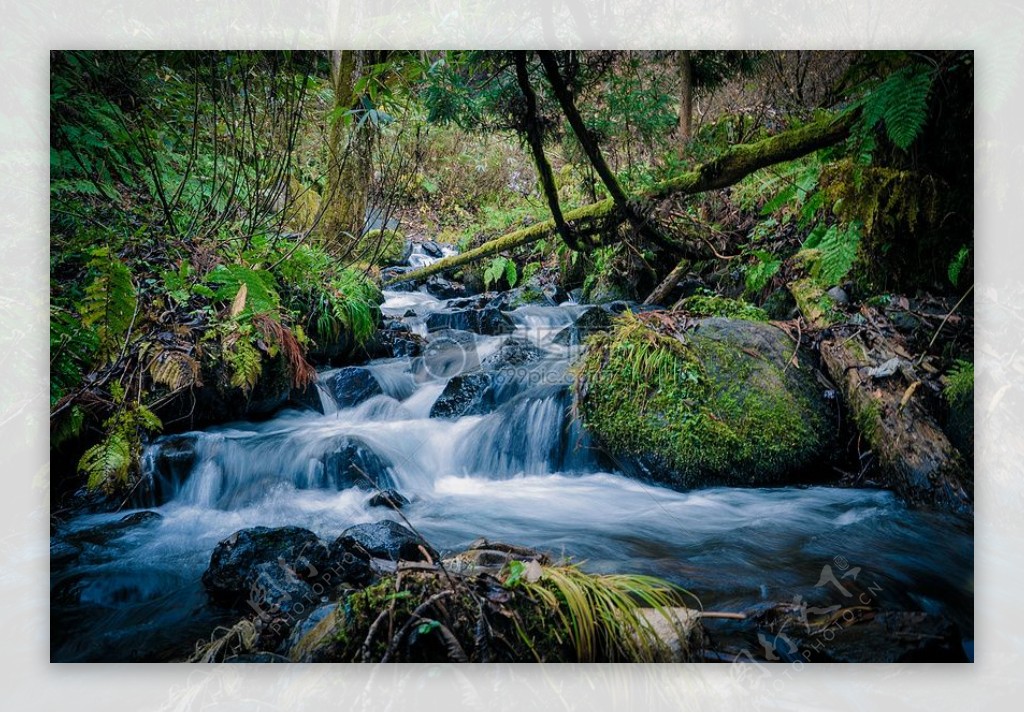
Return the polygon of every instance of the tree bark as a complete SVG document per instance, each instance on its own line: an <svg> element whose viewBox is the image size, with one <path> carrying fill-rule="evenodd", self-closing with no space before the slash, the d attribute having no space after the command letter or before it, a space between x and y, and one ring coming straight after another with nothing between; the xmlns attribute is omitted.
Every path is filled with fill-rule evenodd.
<svg viewBox="0 0 1024 713"><path fill-rule="evenodd" d="M755 171L770 165L796 158L847 138L853 119L852 113L835 118L819 121L754 143L734 146L716 159L658 184L642 196L642 200L660 200L675 194L692 194L728 186ZM480 259L548 237L557 232L553 221L544 221L523 229L506 234L465 253L440 260L428 266L402 274L388 281L387 285L424 278L468 264ZM591 235L601 230L608 232L624 220L611 198L564 213L564 217L577 236ZM686 255L686 246L678 243L674 245L680 255Z"/></svg>
<svg viewBox="0 0 1024 713"><path fill-rule="evenodd" d="M527 66L527 52L522 51L513 52L518 82L526 104L526 113L524 119L524 127L528 144L530 145L541 186L549 206L556 229L562 239L570 249L577 250L578 246L574 235L565 222L560 206L557 189L551 167L546 157L543 146L543 134L537 115L536 95L530 83Z"/></svg>
<svg viewBox="0 0 1024 713"><path fill-rule="evenodd" d="M876 456L887 484L911 505L926 506L958 513L971 513L973 489L962 457L936 422L916 392L921 385L909 367L910 355L903 340L880 313L865 306L861 312L870 328L851 333L838 327L824 333L819 346L822 361L833 381L839 386L859 430ZM830 326L829 312L833 306L827 295L810 279L790 283L789 288L805 318L812 326L822 329ZM905 359L907 365L888 377L873 377L870 372L893 358Z"/></svg>
<svg viewBox="0 0 1024 713"><path fill-rule="evenodd" d="M680 155L684 152L692 136L692 107L693 81L692 62L689 50L682 50L677 52L676 56L680 82L679 97L680 102L678 136Z"/></svg>
<svg viewBox="0 0 1024 713"><path fill-rule="evenodd" d="M371 173L371 122L359 122L344 113L356 108L360 99L353 90L362 74L366 52L358 50L334 50L332 54L332 84L335 98L329 133L329 145L328 188L325 195L326 204L322 225L324 239L330 249L340 253L351 249L360 237L364 225Z"/></svg>

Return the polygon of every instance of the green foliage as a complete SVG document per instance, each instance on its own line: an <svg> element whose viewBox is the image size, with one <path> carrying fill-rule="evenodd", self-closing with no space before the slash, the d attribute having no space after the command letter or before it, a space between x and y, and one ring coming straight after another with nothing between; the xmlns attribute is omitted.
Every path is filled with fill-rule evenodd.
<svg viewBox="0 0 1024 713"><path fill-rule="evenodd" d="M504 279L510 288L515 287L518 277L515 262L509 258L499 256L492 259L489 265L484 271L483 275L485 286L488 288L499 283Z"/></svg>
<svg viewBox="0 0 1024 713"><path fill-rule="evenodd" d="M659 578L641 575L598 575L585 573L575 565L542 566L536 579L525 576L527 567L523 562L513 561L508 564L508 573L504 581L506 587L522 590L528 597L539 603L552 621L547 625L556 627L568 641L580 662L617 661L640 663L669 660L667 646L641 608L653 609L672 627L685 657L691 637L688 627L695 625L674 615L673 609L684 606L683 597L689 593ZM537 652L531 633L519 627L518 634L541 659L544 652Z"/></svg>
<svg viewBox="0 0 1024 713"><path fill-rule="evenodd" d="M96 274L86 290L80 308L83 325L96 329L100 356L107 359L116 359L131 328L138 304L135 286L128 267L107 248L98 248L93 251L88 267Z"/></svg>
<svg viewBox="0 0 1024 713"><path fill-rule="evenodd" d="M219 265L206 276L206 282L217 287L213 294L214 300L225 300L230 301L235 299L244 284L246 291L242 315L249 315L260 313L275 314L279 312L281 304L277 283L272 273L266 270L254 269L240 265Z"/></svg>
<svg viewBox="0 0 1024 713"><path fill-rule="evenodd" d="M849 225L836 224L826 227L821 223L809 234L802 247L802 251L816 251L807 254L811 259L811 275L826 286L834 286L843 280L851 270L857 258L861 237L861 225L855 222Z"/></svg>
<svg viewBox="0 0 1024 713"><path fill-rule="evenodd" d="M262 372L262 356L259 350L253 342L251 325L243 325L229 332L222 341L223 356L231 371L230 384L248 393L254 388Z"/></svg>
<svg viewBox="0 0 1024 713"><path fill-rule="evenodd" d="M854 135L862 146L868 141L871 133L879 126L883 126L890 141L905 152L921 133L928 118L928 98L934 77L932 68L923 64L911 64L893 73L878 85L868 91L861 100L851 106L851 110L859 108L861 112Z"/></svg>
<svg viewBox="0 0 1024 713"><path fill-rule="evenodd" d="M108 492L113 492L128 485L133 471L137 469L142 446L142 434L162 429L162 423L149 408L137 402L128 402L124 390L115 381L111 386L111 394L116 407L115 413L104 422L103 427L105 434L100 442L86 450L79 461L78 470L85 476L88 488L92 490L102 489Z"/></svg>
<svg viewBox="0 0 1024 713"><path fill-rule="evenodd" d="M970 256L970 249L965 245L960 248L949 264L947 273L950 283L955 287L959 285L960 276Z"/></svg>
<svg viewBox="0 0 1024 713"><path fill-rule="evenodd" d="M754 262L746 267L745 278L746 294L751 295L759 293L766 287L781 267L782 261L771 253L763 250L755 250L752 254L754 258Z"/></svg>
<svg viewBox="0 0 1024 713"><path fill-rule="evenodd" d="M944 394L950 403L958 406L964 404L973 398L974 386L974 366L973 362L957 359L946 375L946 383L944 389Z"/></svg>
<svg viewBox="0 0 1024 713"><path fill-rule="evenodd" d="M54 408L70 391L81 384L85 371L92 363L99 348L99 338L94 330L85 326L69 312L56 306L51 306L50 317L50 408Z"/></svg>
<svg viewBox="0 0 1024 713"><path fill-rule="evenodd" d="M710 292L703 292L683 299L678 305L681 309L697 316L711 316L732 318L753 321L767 321L768 317L764 310L749 303L716 295Z"/></svg>

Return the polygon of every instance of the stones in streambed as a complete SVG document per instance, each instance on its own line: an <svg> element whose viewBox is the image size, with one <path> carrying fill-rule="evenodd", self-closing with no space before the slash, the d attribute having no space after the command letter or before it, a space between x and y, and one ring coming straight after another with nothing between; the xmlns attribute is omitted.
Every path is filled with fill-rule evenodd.
<svg viewBox="0 0 1024 713"><path fill-rule="evenodd" d="M444 329L430 335L430 340L418 358L414 359L411 367L414 378L419 382L450 377L477 369L480 365L476 347L477 335L469 331L450 329Z"/></svg>
<svg viewBox="0 0 1024 713"><path fill-rule="evenodd" d="M486 414L496 407L495 390L495 382L500 376L490 372L473 372L452 377L445 386L444 390L432 406L429 414L430 418L458 418L464 416Z"/></svg>
<svg viewBox="0 0 1024 713"><path fill-rule="evenodd" d="M579 413L588 431L628 475L683 488L714 486L760 486L782 483L827 458L835 433L834 410L814 376L813 364L781 329L766 323L724 318L703 318L677 338L675 327L625 314L610 333L593 340L578 366L577 395Z"/></svg>
<svg viewBox="0 0 1024 713"><path fill-rule="evenodd" d="M383 520L378 522L360 524L346 529L332 545L332 551L336 549L354 553L369 559L416 561L437 560L440 556L426 541L405 526L391 520Z"/></svg>
<svg viewBox="0 0 1024 713"><path fill-rule="evenodd" d="M323 374L321 384L333 398L339 408L349 408L357 405L372 397L383 393L381 386L370 370L364 367L346 367Z"/></svg>
<svg viewBox="0 0 1024 713"><path fill-rule="evenodd" d="M323 458L323 481L316 485L342 490L354 487L363 488L387 489L394 486L390 473L393 464L377 453L363 440L350 436L343 436Z"/></svg>
<svg viewBox="0 0 1024 713"><path fill-rule="evenodd" d="M496 371L518 367L541 360L542 351L535 345L525 340L512 338L508 338L501 345L497 351L484 358L481 363L483 369Z"/></svg>
<svg viewBox="0 0 1024 713"><path fill-rule="evenodd" d="M396 490L392 488L388 488L375 493L368 501L368 507L383 507L398 510L411 503L408 499Z"/></svg>
<svg viewBox="0 0 1024 713"><path fill-rule="evenodd" d="M837 605L822 608L798 607L788 604L780 604L757 614L750 621L757 628L747 636L756 634L759 644L754 650L763 651L767 660L834 663L966 662L968 658L964 651L959 630L953 622L941 615L922 612L887 610L858 605L844 608Z"/></svg>
<svg viewBox="0 0 1024 713"><path fill-rule="evenodd" d="M510 317L496 308L487 307L482 309L470 309L436 312L428 316L426 323L427 329L431 332L447 329L455 329L468 331L483 335L497 335L515 332L516 325Z"/></svg>
<svg viewBox="0 0 1024 713"><path fill-rule="evenodd" d="M428 278L424 285L424 290L429 294L441 300L446 300L464 297L467 293L467 288L462 284L436 275Z"/></svg>
<svg viewBox="0 0 1024 713"><path fill-rule="evenodd" d="M311 531L293 526L274 528L259 526L238 531L217 544L211 556L210 564L202 576L203 585L211 596L224 603L235 604L258 593L256 585L273 588L271 594L291 591L300 594L319 578L321 571L326 569L331 554L327 546Z"/></svg>
<svg viewBox="0 0 1024 713"><path fill-rule="evenodd" d="M160 505L170 500L180 489L190 475L197 460L196 443L201 436L197 433L186 433L161 437L155 441L153 447L147 450L143 469L144 477L132 493L131 502L137 506L153 506Z"/></svg>
<svg viewBox="0 0 1024 713"><path fill-rule="evenodd" d="M554 338L554 343L565 346L575 346L581 344L591 335L600 331L608 331L612 325L612 315L610 311L600 307L590 307L583 312L574 323L561 330Z"/></svg>

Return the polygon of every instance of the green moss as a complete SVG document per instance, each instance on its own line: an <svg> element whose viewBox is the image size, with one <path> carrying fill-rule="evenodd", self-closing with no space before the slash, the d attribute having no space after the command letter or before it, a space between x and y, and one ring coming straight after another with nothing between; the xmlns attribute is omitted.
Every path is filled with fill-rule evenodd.
<svg viewBox="0 0 1024 713"><path fill-rule="evenodd" d="M713 316L743 319L751 321L768 321L768 315L763 309L742 300L732 299L710 293L694 294L682 300L679 304L680 308L697 316Z"/></svg>
<svg viewBox="0 0 1024 713"><path fill-rule="evenodd" d="M384 266L400 263L404 255L406 242L406 238L403 232L398 230L391 230L383 231L379 229L373 229L364 234L361 241L367 260L372 259L373 264Z"/></svg>
<svg viewBox="0 0 1024 713"><path fill-rule="evenodd" d="M870 400L859 407L853 409L854 420L860 433L867 439L869 443L874 443L881 425L882 413L880 403L874 400Z"/></svg>
<svg viewBox="0 0 1024 713"><path fill-rule="evenodd" d="M827 424L810 391L791 387L780 365L719 340L688 333L685 342L658 333L627 312L611 334L596 334L588 343L589 348L575 368L581 418L586 426L610 452L645 462L652 477L686 488L710 484L754 485L772 482L787 472L806 464L821 452Z"/></svg>

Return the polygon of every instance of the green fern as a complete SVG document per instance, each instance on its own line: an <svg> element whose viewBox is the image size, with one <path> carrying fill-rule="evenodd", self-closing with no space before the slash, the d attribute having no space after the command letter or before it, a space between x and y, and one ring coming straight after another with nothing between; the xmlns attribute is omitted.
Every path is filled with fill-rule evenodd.
<svg viewBox="0 0 1024 713"><path fill-rule="evenodd" d="M514 287L517 281L518 276L515 263L511 259L499 256L494 258L485 270L483 276L485 284L487 288L498 283L504 278L508 283L510 287Z"/></svg>
<svg viewBox="0 0 1024 713"><path fill-rule="evenodd" d="M954 287L958 286L960 276L965 266L970 255L969 249L966 245L961 247L948 266L948 277L951 283Z"/></svg>
<svg viewBox="0 0 1024 713"><path fill-rule="evenodd" d="M948 372L944 389L944 394L951 405L958 406L964 404L973 396L974 386L974 363L959 358Z"/></svg>
<svg viewBox="0 0 1024 713"><path fill-rule="evenodd" d="M103 489L108 492L113 492L128 485L133 471L137 471L138 460L141 454L143 433L160 430L162 426L160 419L147 407L139 403L126 404L123 391L115 381L111 390L117 409L114 414L104 422L105 436L100 442L86 450L78 464L78 470L87 478L87 487L91 490Z"/></svg>
<svg viewBox="0 0 1024 713"><path fill-rule="evenodd" d="M93 251L89 266L97 275L87 288L80 309L83 324L88 327L95 327L99 342L99 349L101 357L112 360L117 357L132 325L138 303L135 287L129 269L105 247Z"/></svg>
<svg viewBox="0 0 1024 713"><path fill-rule="evenodd" d="M856 260L861 239L862 226L856 222L845 226L837 224L826 227L820 223L809 235L801 249L805 251L816 251L808 254L816 258L811 268L811 275L826 286L833 286L839 283L851 270Z"/></svg>
<svg viewBox="0 0 1024 713"><path fill-rule="evenodd" d="M247 332L237 332L224 339L224 358L231 370L230 384L248 393L254 388L262 372L262 354L252 342Z"/></svg>
<svg viewBox="0 0 1024 713"><path fill-rule="evenodd" d="M928 98L934 76L931 69L923 65L911 65L895 72L867 94L856 106L861 108L862 112L855 135L863 142L878 125L883 125L891 142L902 150L907 150L923 129L928 117Z"/></svg>
<svg viewBox="0 0 1024 713"><path fill-rule="evenodd" d="M234 300L241 286L245 285L247 293L243 315L262 313L278 313L281 303L276 280L270 271L249 268L239 265L220 265L207 275L206 281L218 287L214 292L214 299L227 301Z"/></svg>

